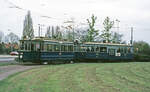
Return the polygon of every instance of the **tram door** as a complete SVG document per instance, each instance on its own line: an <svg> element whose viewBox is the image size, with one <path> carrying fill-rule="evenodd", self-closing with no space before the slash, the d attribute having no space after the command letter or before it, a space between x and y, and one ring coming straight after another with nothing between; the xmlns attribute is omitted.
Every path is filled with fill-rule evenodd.
<svg viewBox="0 0 150 92"><path fill-rule="evenodd" d="M109 49L109 55L111 56L115 56L115 49Z"/></svg>

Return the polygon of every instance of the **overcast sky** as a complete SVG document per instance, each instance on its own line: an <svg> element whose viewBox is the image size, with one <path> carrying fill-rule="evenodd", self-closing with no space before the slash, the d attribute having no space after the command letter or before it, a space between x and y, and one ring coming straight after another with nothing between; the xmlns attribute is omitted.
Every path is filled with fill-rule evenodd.
<svg viewBox="0 0 150 92"><path fill-rule="evenodd" d="M150 0L0 0L0 31L2 31L6 34L13 32L20 36L21 37L23 29L23 21L28 10L30 10L33 21L35 31L35 35L37 35L38 24L45 24L44 28L45 28L49 25L59 25L59 26L63 25L63 22L72 18L75 20L76 24L84 23L88 22L85 20L90 17L93 14L98 17L97 22L97 28L100 30L104 29L103 28L102 24L104 19L108 16L113 20L117 20L116 19L120 20L119 27L120 27L119 32L124 34L124 40L129 41L130 37L130 28L133 27L134 29L134 40L143 40L149 43L150 43L150 14ZM117 31L115 28L112 30ZM44 17L44 16L48 16L49 17ZM117 26L116 24L113 26Z"/></svg>

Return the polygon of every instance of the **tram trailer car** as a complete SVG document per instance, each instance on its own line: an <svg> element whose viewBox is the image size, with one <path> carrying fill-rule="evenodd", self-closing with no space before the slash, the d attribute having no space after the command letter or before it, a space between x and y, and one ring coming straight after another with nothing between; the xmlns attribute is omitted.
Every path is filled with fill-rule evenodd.
<svg viewBox="0 0 150 92"><path fill-rule="evenodd" d="M129 60L133 59L133 49L132 45L121 44L103 43L90 42L82 43L76 42L58 41L50 40L42 38L35 38L31 40L20 40L20 46L19 55L19 59L23 61L24 62L28 62L41 63L45 62L52 63L67 63L72 61L76 62L83 61L104 60Z"/></svg>
<svg viewBox="0 0 150 92"><path fill-rule="evenodd" d="M80 44L79 48L80 46L79 53L78 51L75 55L77 56L75 56L77 60L83 60L87 61L94 60L101 61L99 60L104 60L108 61L107 60L111 61L120 60L132 60L133 58L133 46L124 44L118 44L106 43L86 42L87 43Z"/></svg>

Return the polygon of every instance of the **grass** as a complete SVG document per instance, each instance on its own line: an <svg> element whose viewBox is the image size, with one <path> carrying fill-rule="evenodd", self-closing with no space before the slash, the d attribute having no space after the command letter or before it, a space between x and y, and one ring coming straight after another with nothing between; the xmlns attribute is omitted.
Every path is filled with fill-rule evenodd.
<svg viewBox="0 0 150 92"><path fill-rule="evenodd" d="M84 63L72 64L52 65L47 65L39 68L33 69L13 75L2 81L0 81L0 92L150 92L150 63L146 62L134 62L130 63Z"/></svg>

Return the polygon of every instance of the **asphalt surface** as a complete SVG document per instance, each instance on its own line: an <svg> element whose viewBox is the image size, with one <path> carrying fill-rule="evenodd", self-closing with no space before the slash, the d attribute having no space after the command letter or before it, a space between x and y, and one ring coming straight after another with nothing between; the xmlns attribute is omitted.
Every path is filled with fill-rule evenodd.
<svg viewBox="0 0 150 92"><path fill-rule="evenodd" d="M17 56L5 55L0 55L0 62L6 62L4 61L8 62L11 61L9 62L13 61L14 61L14 60Z"/></svg>
<svg viewBox="0 0 150 92"><path fill-rule="evenodd" d="M40 67L42 65L10 65L6 66L0 66L0 81L8 77L9 76L18 72L20 72L31 69Z"/></svg>

